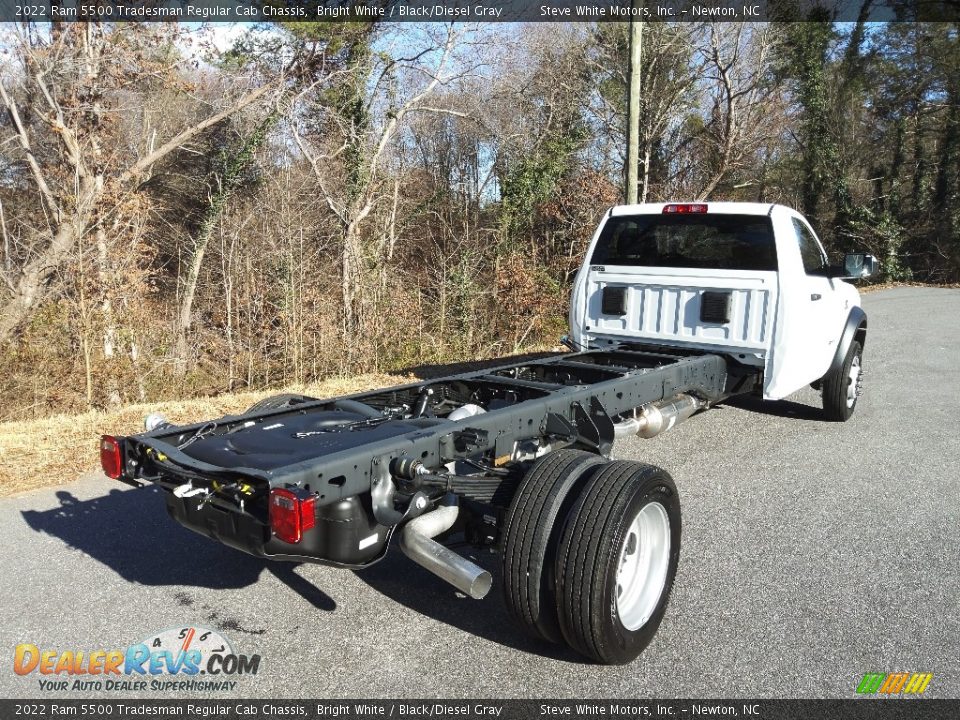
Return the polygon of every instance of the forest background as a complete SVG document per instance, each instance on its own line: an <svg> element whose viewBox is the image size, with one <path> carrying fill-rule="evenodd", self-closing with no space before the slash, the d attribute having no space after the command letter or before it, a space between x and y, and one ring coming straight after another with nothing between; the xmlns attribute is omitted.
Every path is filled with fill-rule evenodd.
<svg viewBox="0 0 960 720"><path fill-rule="evenodd" d="M0 39L0 421L19 421L141 404L308 385L324 378L399 371L427 364L494 357L551 345L564 332L569 284L601 214L623 198L628 37L625 24L506 24L474 25L354 23L210 27L163 24L2 25ZM960 282L960 31L955 23L836 23L824 14L800 23L648 23L643 30L638 191L641 200L693 199L777 202L796 207L810 219L832 255L855 249L874 253L881 261L880 281ZM17 441L29 445L32 431L18 425Z"/></svg>

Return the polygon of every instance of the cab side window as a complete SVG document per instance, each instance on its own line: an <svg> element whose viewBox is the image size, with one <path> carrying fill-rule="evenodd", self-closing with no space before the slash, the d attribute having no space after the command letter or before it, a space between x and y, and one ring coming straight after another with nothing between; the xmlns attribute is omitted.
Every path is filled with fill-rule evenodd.
<svg viewBox="0 0 960 720"><path fill-rule="evenodd" d="M800 251L804 269L807 274L821 274L827 266L827 261L815 237L805 224L796 218L792 218L792 220Z"/></svg>

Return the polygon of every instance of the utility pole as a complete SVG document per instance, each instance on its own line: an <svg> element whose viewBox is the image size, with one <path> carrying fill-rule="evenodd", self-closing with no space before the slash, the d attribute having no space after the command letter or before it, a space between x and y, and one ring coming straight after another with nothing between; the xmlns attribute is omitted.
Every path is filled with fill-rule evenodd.
<svg viewBox="0 0 960 720"><path fill-rule="evenodd" d="M632 14L629 25L629 45L630 57L627 126L627 154L625 180L625 195L627 204L634 204L638 202L639 123L640 114L641 74L643 20ZM638 2L633 2L634 13L638 10Z"/></svg>

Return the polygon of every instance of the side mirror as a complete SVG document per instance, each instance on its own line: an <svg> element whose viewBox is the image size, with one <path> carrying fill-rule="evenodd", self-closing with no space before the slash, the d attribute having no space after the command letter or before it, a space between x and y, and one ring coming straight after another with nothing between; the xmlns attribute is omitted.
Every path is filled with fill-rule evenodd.
<svg viewBox="0 0 960 720"><path fill-rule="evenodd" d="M875 257L869 254L863 253L847 253L844 258L842 278L847 279L862 279L872 276L876 271L878 263Z"/></svg>

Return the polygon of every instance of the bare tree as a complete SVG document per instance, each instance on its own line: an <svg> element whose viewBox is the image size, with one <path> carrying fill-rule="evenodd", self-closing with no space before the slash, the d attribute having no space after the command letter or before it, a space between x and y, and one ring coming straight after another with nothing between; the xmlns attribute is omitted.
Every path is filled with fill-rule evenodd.
<svg viewBox="0 0 960 720"><path fill-rule="evenodd" d="M244 173L254 161L255 154L265 141L269 131L279 118L279 111L274 109L249 132L240 138L235 147L222 150L220 157L220 165L212 175L208 202L196 232L182 289L179 309L177 314L175 356L178 373L182 374L186 369L188 350L187 336L191 328L193 317L193 304L207 247L215 231L226 204L241 182Z"/></svg>
<svg viewBox="0 0 960 720"><path fill-rule="evenodd" d="M32 228L28 258L9 277L12 290L0 308L0 339L8 339L50 293L51 282L81 236L88 232L108 233L111 220L123 198L137 189L140 179L157 163L211 127L266 96L282 83L282 77L230 99L140 156L116 146L114 131L128 77L142 71L160 80L171 81L175 62L159 66L150 51L171 42L162 29L149 36L138 26L136 39L128 36L134 29L87 23L66 26L46 39L30 32L17 31L14 51L20 67L6 67L0 85L0 99L10 118L12 132L39 196L45 221L42 227ZM107 253L105 234L98 237L102 259ZM105 352L111 352L110 337L106 337ZM108 303L102 309L107 316L111 311Z"/></svg>
<svg viewBox="0 0 960 720"><path fill-rule="evenodd" d="M711 23L706 28L707 42L698 49L707 70L705 77L712 86L707 90L711 103L710 113L705 132L712 159L702 186L694 195L698 199L707 199L723 180L747 158L752 158L758 147L773 130L771 120L778 116L770 111L776 88L770 79L770 59L776 45L777 29L773 24Z"/></svg>
<svg viewBox="0 0 960 720"><path fill-rule="evenodd" d="M658 153L664 156L670 156L669 135L696 106L697 97L696 88L703 71L704 60L693 53L696 28L693 23L646 23L644 27L643 56L639 76L632 81L640 83L636 99L638 106L638 202L647 202L652 194ZM626 72L629 49L623 26L600 24L595 42L596 48L592 61L598 90L593 98L595 117L620 147L625 147L623 131L627 124L624 112L627 106L626 89L631 81ZM627 159L621 154L621 166L625 167Z"/></svg>
<svg viewBox="0 0 960 720"><path fill-rule="evenodd" d="M344 316L344 331L347 336L357 335L365 319L360 307L364 278L360 232L362 224L383 196L384 159L408 116L417 113L453 113L457 111L427 105L427 101L439 86L452 81L450 61L459 34L451 23L440 36L430 36L426 45L403 57L389 58L381 68L375 68L374 92L366 97L366 82L352 83L354 95L346 97L346 104L353 112L340 112L336 118L342 141L339 146L317 149L305 138L300 123L294 120L293 135L297 145L312 167L323 199L340 224L342 249L341 262L341 292ZM373 102L383 101L384 96L390 98L381 123L369 122ZM336 186L329 170L330 161L346 163L345 175ZM353 70L365 79L367 67L359 65ZM362 109L356 111L359 93L364 93Z"/></svg>

